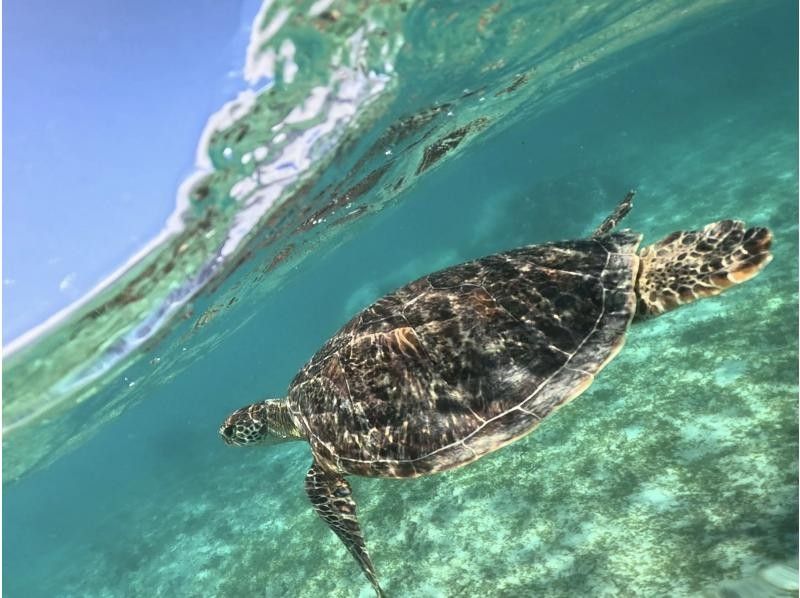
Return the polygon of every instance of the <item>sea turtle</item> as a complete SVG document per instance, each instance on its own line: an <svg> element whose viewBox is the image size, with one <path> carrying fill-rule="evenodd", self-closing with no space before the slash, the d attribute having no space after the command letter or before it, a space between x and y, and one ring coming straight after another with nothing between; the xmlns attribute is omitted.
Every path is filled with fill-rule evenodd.
<svg viewBox="0 0 800 598"><path fill-rule="evenodd" d="M360 528L347 475L398 478L421 476L463 466L530 433L547 416L586 390L596 375L621 349L630 321L646 319L752 278L770 261L771 231L758 227L746 229L742 221L724 220L709 224L699 231L679 231L637 252L642 236L629 230L613 230L631 207L634 192L630 192L589 238L528 246L484 257L429 274L381 298L355 316L313 356L291 382L286 399L261 401L233 412L219 429L224 441L233 445L255 445L302 439L310 444L313 460L304 484L314 509L348 547L379 596L383 595Z"/></svg>

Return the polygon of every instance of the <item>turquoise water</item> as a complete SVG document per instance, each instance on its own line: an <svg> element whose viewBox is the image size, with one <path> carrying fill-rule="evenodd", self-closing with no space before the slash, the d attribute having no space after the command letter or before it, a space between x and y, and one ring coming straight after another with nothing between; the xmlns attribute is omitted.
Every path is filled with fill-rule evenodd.
<svg viewBox="0 0 800 598"><path fill-rule="evenodd" d="M193 188L180 232L118 284L4 363L4 586L8 596L370 596L372 591L343 546L310 509L302 485L311 454L304 443L237 451L220 443L216 427L231 410L262 398L282 396L295 372L351 315L384 293L431 270L501 249L588 234L630 187L639 191L627 225L644 233L646 242L728 216L773 228L775 260L758 278L737 290L633 327L624 350L582 397L549 419L532 435L465 468L417 480L351 479L370 551L388 594L395 596L592 596L777 595L797 581L797 115L796 6L788 3L707 2L619 3L590 8L578 3L423 3L374 7L362 17L385 25L360 57L368 66L330 77L329 56L357 31L361 14L336 3L337 18L289 19L274 42L294 40L297 76L257 95L245 118L236 117L208 143L209 170ZM260 186L237 202L228 199L249 179L271 118L305 102L325 80L341 97L312 118L315 127L347 105L358 110L304 146L296 178L277 177L268 151ZM312 127L294 126L300 141Z"/></svg>

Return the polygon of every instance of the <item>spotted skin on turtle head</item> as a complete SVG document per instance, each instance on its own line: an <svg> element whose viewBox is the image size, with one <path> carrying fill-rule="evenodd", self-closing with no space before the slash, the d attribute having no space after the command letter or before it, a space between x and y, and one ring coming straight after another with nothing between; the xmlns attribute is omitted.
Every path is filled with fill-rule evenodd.
<svg viewBox="0 0 800 598"><path fill-rule="evenodd" d="M273 444L302 437L290 418L285 402L281 400L269 400L258 403L252 404L237 410L230 415L219 428L219 433L226 444L239 446Z"/></svg>

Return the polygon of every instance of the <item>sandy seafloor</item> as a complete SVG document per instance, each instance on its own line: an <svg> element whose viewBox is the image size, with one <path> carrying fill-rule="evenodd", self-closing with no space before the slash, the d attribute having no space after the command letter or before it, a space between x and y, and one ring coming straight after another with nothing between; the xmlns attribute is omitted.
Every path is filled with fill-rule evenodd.
<svg viewBox="0 0 800 598"><path fill-rule="evenodd" d="M797 16L786 3L652 51L640 44L637 61L532 122L523 123L447 163L411 190L398 204L366 222L348 243L307 261L253 319L181 375L111 423L78 451L4 489L4 584L7 597L96 596L372 596L371 589L340 542L312 512L302 489L311 454L303 442L268 449L228 449L217 438L217 426L230 410L267 396L281 396L293 374L323 341L361 307L384 292L436 268L511 246L588 234L630 187L639 191L627 223L651 242L670 232L729 217L773 228L775 261L757 279L730 293L632 327L624 350L583 396L544 422L534 434L463 469L417 480L351 479L370 551L389 596L692 596L700 593L751 596L796 595L797 521L797 287L797 71L795 42L782 25Z"/></svg>

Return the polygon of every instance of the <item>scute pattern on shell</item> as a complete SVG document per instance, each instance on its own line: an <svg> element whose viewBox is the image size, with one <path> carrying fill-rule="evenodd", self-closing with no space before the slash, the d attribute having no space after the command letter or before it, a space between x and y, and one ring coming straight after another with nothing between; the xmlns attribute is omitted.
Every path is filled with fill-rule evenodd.
<svg viewBox="0 0 800 598"><path fill-rule="evenodd" d="M584 390L596 374L621 347L625 331L635 311L634 282L639 260L635 254L641 236L624 230L604 237L525 247L475 260L425 276L380 299L357 315L326 343L293 380L288 399L291 414L308 438L318 463L330 471L369 476L403 477L420 475L463 465L528 433L547 415Z"/></svg>

